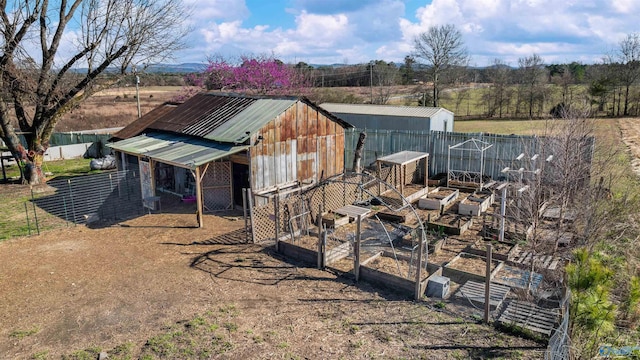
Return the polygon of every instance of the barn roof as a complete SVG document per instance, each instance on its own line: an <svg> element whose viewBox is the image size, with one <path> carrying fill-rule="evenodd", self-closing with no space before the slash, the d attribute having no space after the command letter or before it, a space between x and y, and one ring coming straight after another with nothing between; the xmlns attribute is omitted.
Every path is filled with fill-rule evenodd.
<svg viewBox="0 0 640 360"><path fill-rule="evenodd" d="M419 117L430 118L442 111L452 113L450 111L440 107L429 107L407 106L379 105L365 104L324 103L319 106L333 114L349 114L372 115L378 115L402 117Z"/></svg>
<svg viewBox="0 0 640 360"><path fill-rule="evenodd" d="M170 111L154 116L150 113L123 129L124 135L130 137L148 130L167 132L193 136L215 141L238 144L243 143L255 132L299 101L303 102L317 109L326 116L344 127L352 126L332 114L320 108L304 97L280 96L251 96L235 94L211 93L199 93Z"/></svg>
<svg viewBox="0 0 640 360"><path fill-rule="evenodd" d="M229 144L223 144L202 139L197 138L192 136L168 133L154 132L140 135L114 143L108 144L108 146L121 152L143 156L165 163L180 167L192 169L199 166L239 152L248 148L246 145L237 146Z"/></svg>

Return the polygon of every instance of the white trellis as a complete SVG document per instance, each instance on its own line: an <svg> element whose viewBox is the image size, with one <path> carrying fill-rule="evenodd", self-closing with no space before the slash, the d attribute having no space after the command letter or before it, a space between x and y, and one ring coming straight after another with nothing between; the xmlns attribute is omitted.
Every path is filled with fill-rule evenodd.
<svg viewBox="0 0 640 360"><path fill-rule="evenodd" d="M473 187L482 190L484 183L483 179L485 163L485 151L494 145L487 142L473 138L449 147L448 146L447 169L447 186ZM452 152L454 155L452 158Z"/></svg>

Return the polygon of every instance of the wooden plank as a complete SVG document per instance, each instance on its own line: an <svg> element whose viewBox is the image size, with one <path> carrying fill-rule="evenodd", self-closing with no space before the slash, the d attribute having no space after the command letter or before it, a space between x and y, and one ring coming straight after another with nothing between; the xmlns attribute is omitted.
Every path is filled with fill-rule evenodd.
<svg viewBox="0 0 640 360"><path fill-rule="evenodd" d="M335 213L351 217L355 219L359 215L364 217L368 215L371 211L369 208L366 208L353 205L347 205L342 207L341 207L333 211Z"/></svg>

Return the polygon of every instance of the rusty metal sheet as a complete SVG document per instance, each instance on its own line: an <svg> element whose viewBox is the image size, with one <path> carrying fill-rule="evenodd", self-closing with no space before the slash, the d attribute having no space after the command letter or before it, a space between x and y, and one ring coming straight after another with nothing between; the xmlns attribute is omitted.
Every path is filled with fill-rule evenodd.
<svg viewBox="0 0 640 360"><path fill-rule="evenodd" d="M127 139L138 135L144 132L147 128L161 117L177 108L177 104L169 103L165 103L148 112L140 118L134 121L113 135L113 139Z"/></svg>

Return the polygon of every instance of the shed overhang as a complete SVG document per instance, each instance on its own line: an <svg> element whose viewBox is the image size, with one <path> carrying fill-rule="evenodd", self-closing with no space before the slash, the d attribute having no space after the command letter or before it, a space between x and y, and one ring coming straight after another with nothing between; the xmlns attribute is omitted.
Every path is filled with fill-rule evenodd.
<svg viewBox="0 0 640 360"><path fill-rule="evenodd" d="M207 163L220 159L247 149L249 145L235 145L219 143L195 138L190 136L162 133L149 133L106 145L115 150L133 155L147 157L153 160L175 166L189 169L193 169Z"/></svg>

